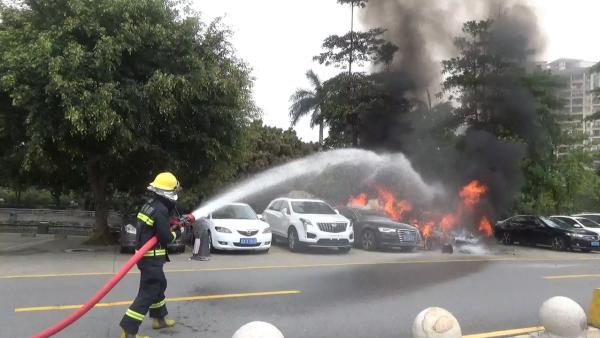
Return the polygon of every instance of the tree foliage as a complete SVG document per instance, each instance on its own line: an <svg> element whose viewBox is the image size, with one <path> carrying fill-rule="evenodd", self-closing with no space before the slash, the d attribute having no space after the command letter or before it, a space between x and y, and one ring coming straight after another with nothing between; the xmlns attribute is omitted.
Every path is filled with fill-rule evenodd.
<svg viewBox="0 0 600 338"><path fill-rule="evenodd" d="M234 54L228 41L229 33L217 21L207 25L193 15L179 12L173 3L162 0L108 0L96 1L72 0L42 1L26 0L21 7L2 6L0 14L0 86L12 99L12 105L23 112L25 163L30 170L55 165L58 171L66 163L75 166L78 172L85 172L95 196L97 232L106 234L106 216L112 194L116 191L140 191L159 170L173 170L186 186L195 185L204 177L238 155L242 144L241 131L256 111L250 97L251 83L248 68Z"/></svg>
<svg viewBox="0 0 600 338"><path fill-rule="evenodd" d="M306 156L317 150L317 145L303 142L297 137L296 133L293 129L283 130L279 128L267 126L263 125L263 121L259 119L252 122L249 126L246 131L244 158L239 171L239 176L248 176L284 163L290 160Z"/></svg>
<svg viewBox="0 0 600 338"><path fill-rule="evenodd" d="M353 6L359 7L362 8L366 7L368 0L338 0L336 1L340 4L350 4Z"/></svg>
<svg viewBox="0 0 600 338"><path fill-rule="evenodd" d="M349 32L341 36L337 35L331 35L324 40L322 47L324 51L318 55L314 56L313 60L328 66L332 65L338 68L345 69L350 61L362 66L367 62L376 64L380 62L384 62L390 58L390 47L391 43L387 42L383 39L384 29L380 28L374 28L365 32L357 31L353 32Z"/></svg>

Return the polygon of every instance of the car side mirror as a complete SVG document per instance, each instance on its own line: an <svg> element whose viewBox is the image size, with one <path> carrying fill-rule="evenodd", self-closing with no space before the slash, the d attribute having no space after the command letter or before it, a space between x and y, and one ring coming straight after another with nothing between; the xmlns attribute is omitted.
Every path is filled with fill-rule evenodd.
<svg viewBox="0 0 600 338"><path fill-rule="evenodd" d="M264 221L264 218L262 214L257 214L257 218L262 221L263 219Z"/></svg>
<svg viewBox="0 0 600 338"><path fill-rule="evenodd" d="M283 208L282 211L283 214L288 215L289 215L289 211L288 208Z"/></svg>
<svg viewBox="0 0 600 338"><path fill-rule="evenodd" d="M339 215L340 213L338 209L334 208L334 211L337 212L335 213Z"/></svg>

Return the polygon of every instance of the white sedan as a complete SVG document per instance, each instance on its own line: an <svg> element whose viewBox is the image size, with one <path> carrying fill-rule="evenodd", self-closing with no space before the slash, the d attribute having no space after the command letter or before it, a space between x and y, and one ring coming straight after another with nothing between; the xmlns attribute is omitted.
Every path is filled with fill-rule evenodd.
<svg viewBox="0 0 600 338"><path fill-rule="evenodd" d="M232 203L224 206L208 215L210 227L210 235L211 247L218 250L250 250L268 252L270 248L272 239L271 227L265 222L263 222L249 205L241 203Z"/></svg>

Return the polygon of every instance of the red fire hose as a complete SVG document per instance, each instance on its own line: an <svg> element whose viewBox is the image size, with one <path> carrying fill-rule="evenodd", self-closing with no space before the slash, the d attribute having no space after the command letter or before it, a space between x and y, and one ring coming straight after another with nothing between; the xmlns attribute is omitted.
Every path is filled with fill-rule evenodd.
<svg viewBox="0 0 600 338"><path fill-rule="evenodd" d="M143 256L147 251L157 243L157 239L154 235L149 241L145 243L107 283L90 299L82 306L65 319L58 323L31 337L34 338L46 338L54 335L73 323L86 313L106 295L129 271Z"/></svg>

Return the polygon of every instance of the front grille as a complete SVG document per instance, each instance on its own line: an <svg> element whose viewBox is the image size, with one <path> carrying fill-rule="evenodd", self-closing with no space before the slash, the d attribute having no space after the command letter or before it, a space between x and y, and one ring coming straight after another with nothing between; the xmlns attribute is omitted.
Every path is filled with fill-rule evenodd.
<svg viewBox="0 0 600 338"><path fill-rule="evenodd" d="M317 223L318 226L321 231L325 232L334 233L338 233L345 232L346 230L347 224L345 223Z"/></svg>
<svg viewBox="0 0 600 338"><path fill-rule="evenodd" d="M238 233L245 236L253 236L257 234L258 232L258 230L238 230Z"/></svg>
<svg viewBox="0 0 600 338"><path fill-rule="evenodd" d="M261 243L247 244L237 243L233 243L234 246L239 247L257 247L261 245Z"/></svg>
<svg viewBox="0 0 600 338"><path fill-rule="evenodd" d="M398 229L397 232L400 242L416 242L418 239L417 231L413 230L403 229Z"/></svg>
<svg viewBox="0 0 600 338"><path fill-rule="evenodd" d="M349 240L347 239L341 239L337 240L331 239L321 239L317 241L317 245L322 246L345 246L349 245Z"/></svg>

